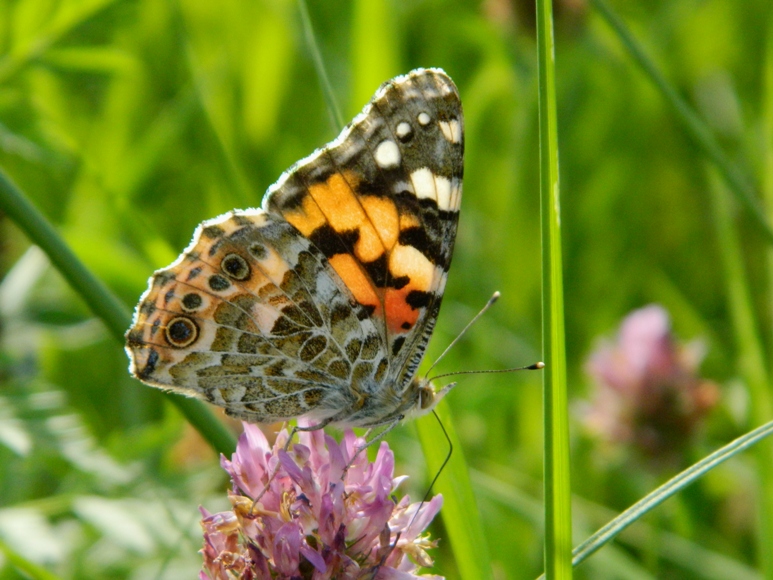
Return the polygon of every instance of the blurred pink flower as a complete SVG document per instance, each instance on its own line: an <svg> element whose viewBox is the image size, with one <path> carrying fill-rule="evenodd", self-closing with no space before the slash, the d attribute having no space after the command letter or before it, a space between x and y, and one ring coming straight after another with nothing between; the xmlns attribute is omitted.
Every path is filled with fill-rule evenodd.
<svg viewBox="0 0 773 580"><path fill-rule="evenodd" d="M716 384L698 377L697 371L705 353L701 343L678 344L671 332L670 320L667 311L658 305L649 305L631 313L624 319L615 342L604 341L589 358L587 369L596 383L596 394L584 417L586 426L608 442L614 444L631 444L645 456L671 462L683 451L702 419L718 400L719 392Z"/></svg>
<svg viewBox="0 0 773 580"><path fill-rule="evenodd" d="M345 469L354 453L365 442L348 429L340 445L323 431L301 432L300 443L292 446L289 452L283 451L288 435L286 430L281 431L272 449L258 426L246 424L231 460L221 458L222 467L231 475L233 487L229 495L233 510L212 514L202 507L204 538L204 569L200 575L201 580L211 579L358 579L399 580L441 578L416 574L418 567L428 567L433 563L426 550L437 545L421 534L442 506L442 496L437 495L420 507L405 496L398 502L391 496L405 477L393 477L394 457L386 442L381 442L375 462L369 462L365 452L359 454L349 468ZM253 501L267 485L270 475L278 465L278 470L267 491L253 507Z"/></svg>

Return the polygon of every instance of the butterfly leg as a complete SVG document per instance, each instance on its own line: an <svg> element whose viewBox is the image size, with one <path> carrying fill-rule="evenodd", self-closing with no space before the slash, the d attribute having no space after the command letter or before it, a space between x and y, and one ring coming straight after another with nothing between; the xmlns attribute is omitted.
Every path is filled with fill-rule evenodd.
<svg viewBox="0 0 773 580"><path fill-rule="evenodd" d="M369 428L365 435L366 442L362 446L358 447L350 460L344 470L344 475L354 462L361 452L382 439L402 421L405 416L401 414L397 416L387 424L385 428L371 438L367 439L373 428Z"/></svg>
<svg viewBox="0 0 773 580"><path fill-rule="evenodd" d="M398 532L393 543L390 541L391 537L391 532L388 524L386 524L380 535L380 546L377 552L378 563L364 571L364 578L375 579L378 575L379 571L395 548L397 543L399 540L402 532Z"/></svg>
<svg viewBox="0 0 773 580"><path fill-rule="evenodd" d="M296 425L293 429L292 433L293 435L297 432L302 431L315 431L323 428L330 424L336 417L331 417L321 421L320 423L312 425L306 426L300 426Z"/></svg>

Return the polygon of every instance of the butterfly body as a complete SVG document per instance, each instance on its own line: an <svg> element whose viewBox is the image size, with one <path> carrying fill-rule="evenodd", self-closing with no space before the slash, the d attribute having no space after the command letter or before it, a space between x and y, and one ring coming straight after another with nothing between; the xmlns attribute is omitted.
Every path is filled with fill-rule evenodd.
<svg viewBox="0 0 773 580"><path fill-rule="evenodd" d="M261 208L232 212L200 224L190 245L172 265L155 273L137 308L126 342L133 374L147 384L201 398L224 408L229 415L251 422L270 422L303 416L327 423L351 426L373 426L393 423L411 413L430 409L444 391L437 392L427 381L415 377L438 315L455 239L463 175L463 118L458 93L452 81L439 69L420 69L384 84L359 116L333 142L291 167L267 193Z"/></svg>

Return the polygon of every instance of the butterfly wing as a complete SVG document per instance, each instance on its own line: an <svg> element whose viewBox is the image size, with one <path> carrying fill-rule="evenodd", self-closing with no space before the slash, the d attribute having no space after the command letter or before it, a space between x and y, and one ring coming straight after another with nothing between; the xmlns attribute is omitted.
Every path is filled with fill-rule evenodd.
<svg viewBox="0 0 773 580"><path fill-rule="evenodd" d="M451 257L461 194L463 139L461 107L455 86L441 70L418 70L388 82L335 141L289 169L269 191L261 209L235 212L200 225L189 248L169 267L156 273L138 306L126 340L133 374L146 383L200 397L225 408L229 414L249 421L266 422L306 415L347 424L378 424L394 410L421 359L437 315Z"/></svg>
<svg viewBox="0 0 773 580"><path fill-rule="evenodd" d="M342 405L351 404L341 400L358 361L373 361L381 351L377 332L352 302L347 292L341 290L325 257L287 222L275 219L260 209L228 214L200 225L190 246L171 267L156 272L136 311L134 323L126 337L132 373L146 383L201 398L225 408L229 414L252 422L269 422L309 414L330 415Z"/></svg>
<svg viewBox="0 0 773 580"><path fill-rule="evenodd" d="M426 348L438 313L451 260L461 199L463 170L463 114L456 86L444 72L434 69L420 69L384 84L369 104L337 140L289 170L269 192L265 205L270 213L282 216L322 251L358 303L366 308L385 345L389 359L389 378L399 395L413 376Z"/></svg>

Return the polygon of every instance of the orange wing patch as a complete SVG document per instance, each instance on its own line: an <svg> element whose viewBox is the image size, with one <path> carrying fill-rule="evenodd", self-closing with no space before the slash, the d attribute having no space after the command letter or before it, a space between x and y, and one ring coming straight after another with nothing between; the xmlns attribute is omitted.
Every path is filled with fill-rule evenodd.
<svg viewBox="0 0 773 580"><path fill-rule="evenodd" d="M343 173L334 173L325 183L309 186L309 193L327 219L330 226L339 234L354 230L358 232L359 236L354 248L355 257L362 262L371 262L382 256L386 250L386 246L366 214L363 205L352 188L356 186L358 182L357 178L352 172L348 171Z"/></svg>
<svg viewBox="0 0 773 580"><path fill-rule="evenodd" d="M332 228L338 232L341 232L361 227L365 216L352 188L356 186L358 179L352 172L348 171L343 173L334 173L324 182L309 186L309 193L317 204Z"/></svg>
<svg viewBox="0 0 773 580"><path fill-rule="evenodd" d="M388 197L368 195L361 196L356 193L357 177L351 170L332 174L326 181L309 186L308 193L297 207L285 211L284 217L304 235L313 239L315 233L326 226L343 237L352 232L358 233L351 254L343 252L328 256L331 265L359 303L372 309L372 316L386 319L388 332L396 334L404 333L413 328L418 320L420 312L411 295L416 296L429 292L439 273L429 259L413 246L398 244L400 232L421 225L417 216L399 211L395 201ZM408 279L407 283L398 288L380 287L371 280L363 266L387 256L388 272L392 279Z"/></svg>
<svg viewBox="0 0 773 580"><path fill-rule="evenodd" d="M377 229L380 240L387 251L391 250L397 242L399 234L399 220L397 208L393 200L385 197L369 196L361 197L361 202L368 216ZM380 254L376 254L373 259L380 257Z"/></svg>
<svg viewBox="0 0 773 580"><path fill-rule="evenodd" d="M418 304L413 303L412 296L423 296L431 290L433 282L437 275L435 266L420 252L412 246L397 245L390 255L389 264L390 274L395 278L407 277L409 281L406 285L398 289L387 289L386 296L386 315L388 328L391 333L404 333L412 328L416 324L419 315Z"/></svg>
<svg viewBox="0 0 773 580"><path fill-rule="evenodd" d="M327 222L325 216L322 212L317 204L311 196L305 196L300 207L292 210L287 210L283 213L283 217L304 235L308 238L312 233Z"/></svg>
<svg viewBox="0 0 773 580"><path fill-rule="evenodd" d="M357 302L363 305L372 307L374 315L381 316L381 301L379 296L364 272L352 255L348 254L336 254L329 259L330 264L342 280L352 293Z"/></svg>

